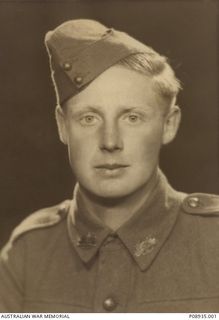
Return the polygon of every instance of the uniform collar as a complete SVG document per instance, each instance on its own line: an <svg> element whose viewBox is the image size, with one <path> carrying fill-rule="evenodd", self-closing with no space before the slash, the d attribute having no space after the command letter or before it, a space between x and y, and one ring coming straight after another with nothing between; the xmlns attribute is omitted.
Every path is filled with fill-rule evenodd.
<svg viewBox="0 0 219 320"><path fill-rule="evenodd" d="M78 185L76 185L73 198L68 215L68 230L70 238L78 254L85 264L96 258L96 254L104 241L110 235L117 235L131 254L142 271L149 267L170 234L175 224L177 217L178 209L180 205L182 196L171 188L166 178L159 170L157 183L150 196L139 211L137 212L115 232L114 232L101 222L97 217L92 215L87 211L82 202L78 190Z"/></svg>

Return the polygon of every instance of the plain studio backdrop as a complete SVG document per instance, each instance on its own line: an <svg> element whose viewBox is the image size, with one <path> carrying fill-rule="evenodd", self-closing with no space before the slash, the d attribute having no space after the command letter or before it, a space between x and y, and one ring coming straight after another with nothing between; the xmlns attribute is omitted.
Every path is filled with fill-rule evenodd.
<svg viewBox="0 0 219 320"><path fill-rule="evenodd" d="M54 28L66 20L82 18L96 19L110 27L125 31L169 58L171 64L182 82L184 89L180 94L178 102L182 109L183 116L180 130L176 139L173 143L162 150L161 159L161 167L168 177L171 184L178 190L186 192L198 192L219 193L219 132L218 89L219 85L218 68L218 41L219 37L218 26L219 1L163 1L141 1L137 0L127 1L93 1L62 1L18 1L0 1L0 6L0 131L0 146L1 150L0 165L0 245L3 245L14 227L27 215L40 208L56 204L72 196L74 178L72 176L67 156L66 147L59 142L54 115L55 97L49 71L48 59L44 44L44 36L47 31Z"/></svg>

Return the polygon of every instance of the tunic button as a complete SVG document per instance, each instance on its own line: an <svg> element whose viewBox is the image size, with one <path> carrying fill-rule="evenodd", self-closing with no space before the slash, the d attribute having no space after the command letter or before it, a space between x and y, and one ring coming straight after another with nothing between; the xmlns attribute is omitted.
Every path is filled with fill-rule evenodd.
<svg viewBox="0 0 219 320"><path fill-rule="evenodd" d="M116 302L111 298L106 298L103 303L103 306L106 311L113 311L111 310L115 309L116 305Z"/></svg>
<svg viewBox="0 0 219 320"><path fill-rule="evenodd" d="M195 208L199 206L199 198L197 197L192 197L188 199L188 204L191 208Z"/></svg>
<svg viewBox="0 0 219 320"><path fill-rule="evenodd" d="M74 79L75 83L78 85L82 84L83 78L80 76L76 76Z"/></svg>
<svg viewBox="0 0 219 320"><path fill-rule="evenodd" d="M71 70L72 66L71 63L67 62L64 62L63 65L64 70L67 71Z"/></svg>

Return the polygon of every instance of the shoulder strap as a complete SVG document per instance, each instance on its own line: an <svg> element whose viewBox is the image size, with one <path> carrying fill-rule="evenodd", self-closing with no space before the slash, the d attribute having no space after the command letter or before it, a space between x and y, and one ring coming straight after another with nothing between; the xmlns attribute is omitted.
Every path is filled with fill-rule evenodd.
<svg viewBox="0 0 219 320"><path fill-rule="evenodd" d="M211 216L209 215L215 216L219 215L219 196L217 195L201 193L195 193L188 195L184 200L182 205L185 212L189 214L206 215Z"/></svg>
<svg viewBox="0 0 219 320"><path fill-rule="evenodd" d="M55 225L59 223L66 215L70 206L71 201L70 200L66 200L58 205L51 207L42 209L30 215L21 222L13 231L11 235L10 240L11 243L15 241L18 237L27 232L36 229L43 228Z"/></svg>

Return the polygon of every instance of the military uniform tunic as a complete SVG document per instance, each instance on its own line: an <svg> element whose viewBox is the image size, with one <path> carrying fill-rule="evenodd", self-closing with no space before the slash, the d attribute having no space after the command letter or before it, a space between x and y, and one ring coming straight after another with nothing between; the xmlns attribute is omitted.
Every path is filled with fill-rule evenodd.
<svg viewBox="0 0 219 320"><path fill-rule="evenodd" d="M219 312L219 216L219 198L213 195L201 194L188 195L177 192L170 187L165 177L161 174L159 180L150 197L139 211L134 214L131 219L124 224L115 232L106 227L97 217L93 216L87 211L76 190L75 195L72 201L68 200L57 206L41 210L33 214L26 219L15 230L10 240L1 253L0 276L0 312Z"/></svg>

